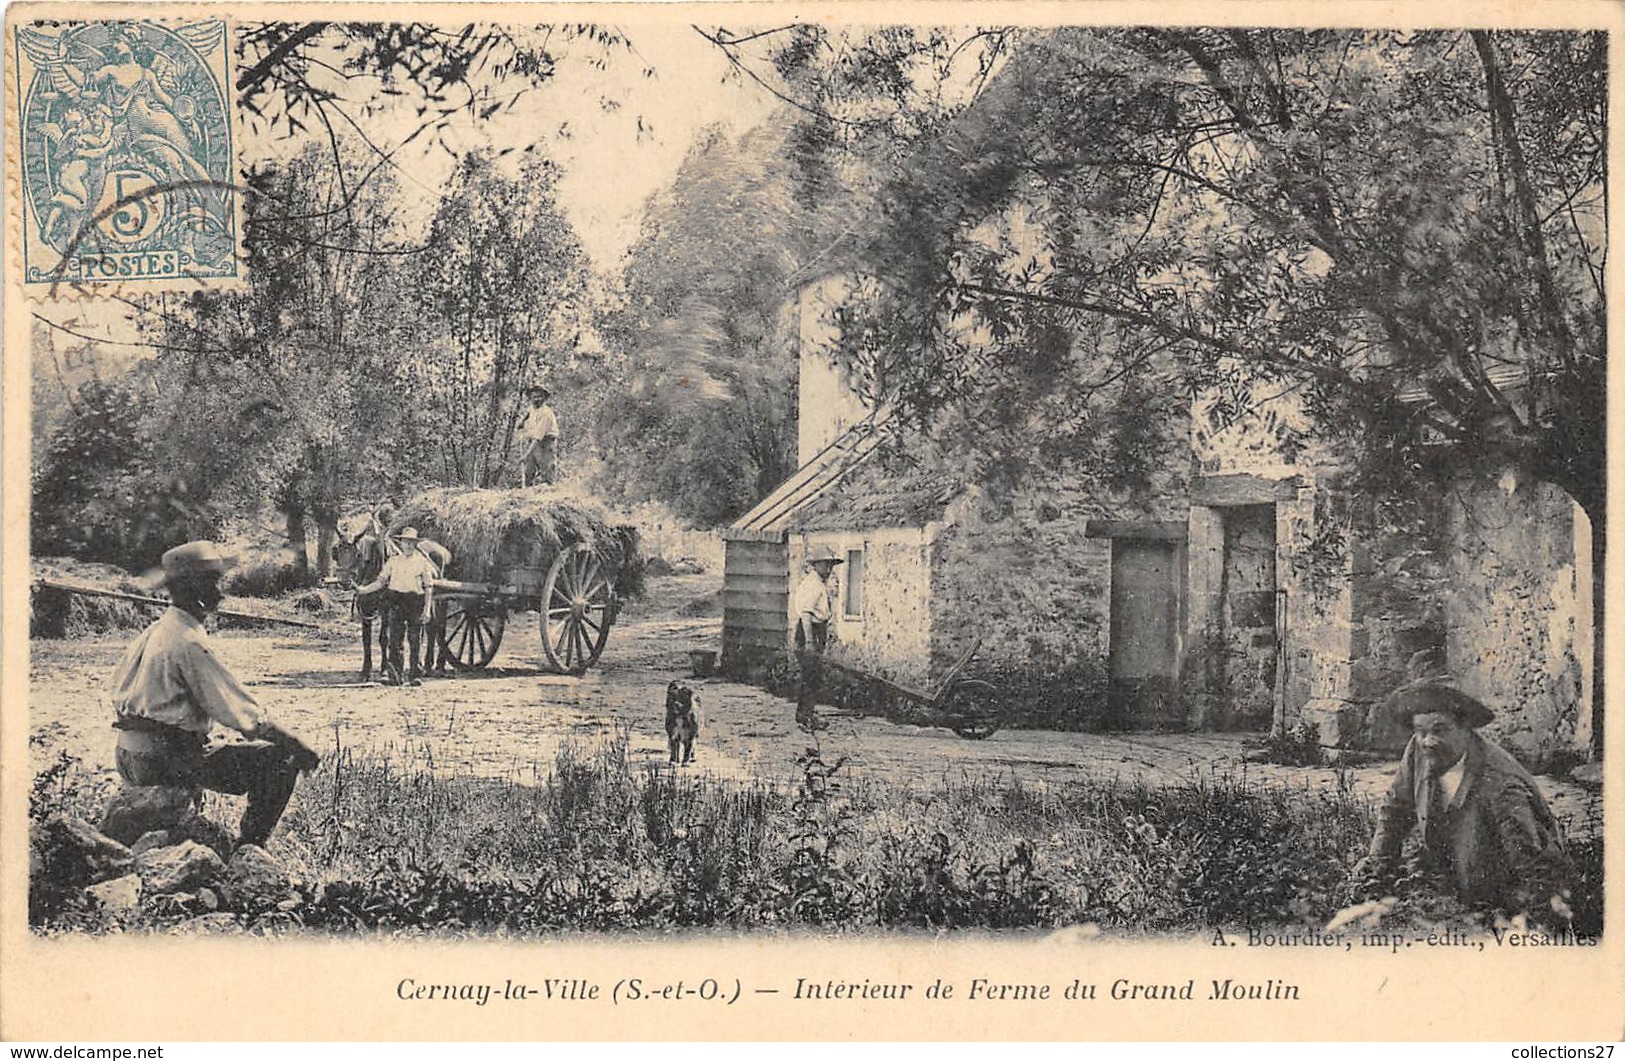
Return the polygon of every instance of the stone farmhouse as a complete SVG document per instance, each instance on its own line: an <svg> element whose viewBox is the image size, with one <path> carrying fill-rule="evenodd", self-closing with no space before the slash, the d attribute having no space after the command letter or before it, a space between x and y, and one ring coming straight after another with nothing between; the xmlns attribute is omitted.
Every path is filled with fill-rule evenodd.
<svg viewBox="0 0 1625 1061"><path fill-rule="evenodd" d="M847 281L834 274L806 282L795 301L800 381L799 471L725 532L723 667L733 675L754 676L786 655L794 632L788 597L809 549L829 545L842 554L835 650L868 671L925 687L979 637L978 662L1046 667L1063 674L1090 660L1105 677L1099 721L1115 727L1226 729L1288 734L1336 748L1391 748L1399 738L1374 709L1421 651L1442 659L1468 690L1497 709L1492 735L1532 764L1583 756L1591 728L1592 618L1589 525L1583 511L1558 489L1505 473L1495 480L1463 477L1441 498L1426 550L1365 519L1335 454L1322 450L1290 397L1264 398L1242 422L1216 424L1200 399L1189 411L1189 458L1134 495L1105 500L1075 482L1035 477L995 505L973 484L917 472L886 471L876 459L886 412L867 408L832 359L825 307ZM1326 555L1327 531L1342 547Z"/></svg>

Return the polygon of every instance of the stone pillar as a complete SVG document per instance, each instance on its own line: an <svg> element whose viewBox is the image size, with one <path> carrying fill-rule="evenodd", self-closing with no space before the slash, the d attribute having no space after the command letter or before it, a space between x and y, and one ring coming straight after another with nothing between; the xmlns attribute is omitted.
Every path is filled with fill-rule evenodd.
<svg viewBox="0 0 1625 1061"><path fill-rule="evenodd" d="M1303 487L1294 499L1277 502L1277 573L1280 645L1280 672L1277 677L1277 715L1272 729L1278 735L1295 730L1304 719L1304 709L1311 697L1315 654L1311 640L1316 631L1317 587L1312 579L1306 578L1298 559L1306 543L1307 529L1312 525L1313 490Z"/></svg>
<svg viewBox="0 0 1625 1061"><path fill-rule="evenodd" d="M1291 553L1283 583L1288 591L1287 702L1282 723L1290 730L1307 727L1321 746L1348 747L1357 743L1365 725L1366 708L1351 695L1351 662L1364 636L1354 618L1356 573L1367 566L1367 558L1357 533L1347 533L1341 550L1310 548L1318 536L1329 537L1341 523L1353 528L1358 522L1347 518L1346 495L1339 496L1334 483L1323 480L1282 506L1281 519L1288 524L1286 550Z"/></svg>
<svg viewBox="0 0 1625 1061"><path fill-rule="evenodd" d="M1181 681L1188 710L1188 721L1194 728L1203 728L1220 715L1222 689L1222 627L1224 548L1224 529L1220 512L1212 507L1192 505L1188 519L1186 621Z"/></svg>

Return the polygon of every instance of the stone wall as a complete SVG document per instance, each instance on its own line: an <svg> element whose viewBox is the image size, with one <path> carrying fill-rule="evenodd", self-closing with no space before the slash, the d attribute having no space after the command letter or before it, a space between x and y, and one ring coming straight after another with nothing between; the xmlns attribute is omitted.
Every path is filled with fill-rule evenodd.
<svg viewBox="0 0 1625 1061"><path fill-rule="evenodd" d="M1445 506L1450 550L1444 596L1446 662L1464 688L1498 712L1485 732L1527 763L1542 769L1583 754L1591 738L1592 596L1589 522L1583 512L1556 486L1521 481L1509 474L1497 482L1477 481L1457 485Z"/></svg>
<svg viewBox="0 0 1625 1061"><path fill-rule="evenodd" d="M1498 484L1481 480L1454 482L1417 525L1397 526L1332 483L1317 490L1316 505L1323 518L1349 527L1340 574L1326 569L1336 556L1313 558L1304 546L1298 563L1321 587L1317 598L1324 614L1314 638L1297 638L1290 656L1309 675L1309 694L1295 717L1310 724L1325 745L1397 752L1409 735L1383 711L1383 700L1416 674L1413 661L1422 652L1441 664L1470 692L1497 710L1499 717L1486 731L1530 765L1543 767L1584 750L1590 734L1591 616L1588 525L1584 516L1560 490L1506 478Z"/></svg>
<svg viewBox="0 0 1625 1061"><path fill-rule="evenodd" d="M852 573L846 564L836 567L834 579L839 582L834 627L837 644L832 653L855 664L867 672L907 683L922 684L929 680L927 668L932 627L930 600L930 568L936 524L921 528L810 532L792 536L789 549L793 591L805 572L804 561L809 549L827 545L844 557L849 550L863 550L862 597L859 615L846 614L846 596Z"/></svg>
<svg viewBox="0 0 1625 1061"><path fill-rule="evenodd" d="M1230 420L1220 420L1205 400L1194 402L1191 429L1192 458L1201 476L1217 477L1248 475L1266 482L1296 483L1276 494L1276 574L1284 637L1278 675L1278 717L1273 728L1291 730L1306 726L1331 743L1338 719L1349 716L1349 652L1352 630L1348 553L1326 548L1336 543L1348 513L1338 503L1337 456L1315 439L1295 397L1271 397L1279 383L1256 388L1256 410ZM1223 716L1221 663L1211 657L1224 649L1219 631L1224 508L1197 504L1191 508L1189 545L1191 567L1184 686L1192 723L1202 727Z"/></svg>
<svg viewBox="0 0 1625 1061"><path fill-rule="evenodd" d="M931 648L936 666L948 666L979 636L984 640L978 660L1057 669L1085 660L1103 658L1108 650L1111 561L1111 539L1086 537L1089 519L1183 520L1186 507L1178 479L1171 473L1140 502L1101 499L1063 477L1026 486L1006 501L996 502L974 493L954 505L938 542L932 580L934 635Z"/></svg>

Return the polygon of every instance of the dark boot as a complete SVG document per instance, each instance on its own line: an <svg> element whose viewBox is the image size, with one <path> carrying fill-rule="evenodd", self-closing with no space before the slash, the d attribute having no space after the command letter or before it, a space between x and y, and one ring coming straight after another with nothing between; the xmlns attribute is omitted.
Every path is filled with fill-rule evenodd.
<svg viewBox="0 0 1625 1061"><path fill-rule="evenodd" d="M241 822L239 843L264 847L292 795L298 779L298 769L286 749L268 742L257 741L241 744L228 744L205 752L201 776L205 788L248 797L248 805Z"/></svg>

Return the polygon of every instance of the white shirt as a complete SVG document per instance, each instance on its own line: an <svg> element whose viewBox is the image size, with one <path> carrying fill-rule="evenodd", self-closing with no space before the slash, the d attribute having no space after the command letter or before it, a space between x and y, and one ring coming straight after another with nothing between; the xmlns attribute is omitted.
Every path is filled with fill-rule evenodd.
<svg viewBox="0 0 1625 1061"><path fill-rule="evenodd" d="M431 581L437 576L434 561L415 548L388 559L384 564L379 576L386 589L402 593L424 594L429 590Z"/></svg>
<svg viewBox="0 0 1625 1061"><path fill-rule="evenodd" d="M118 718L139 717L201 733L207 732L212 721L246 733L254 730L265 717L256 700L213 654L205 628L193 615L173 605L130 644L111 677L111 699Z"/></svg>
<svg viewBox="0 0 1625 1061"><path fill-rule="evenodd" d="M816 571L808 571L798 585L795 596L795 608L798 616L805 616L815 622L829 623L833 615L831 596L833 588L833 576L829 584L821 579Z"/></svg>
<svg viewBox="0 0 1625 1061"><path fill-rule="evenodd" d="M1465 753L1439 777L1439 783L1443 804L1447 807L1451 805L1465 776L1466 757Z"/></svg>
<svg viewBox="0 0 1625 1061"><path fill-rule="evenodd" d="M538 407L531 407L516 434L522 439L540 441L550 437L557 438L559 434L559 424L556 415L549 405L544 404Z"/></svg>

